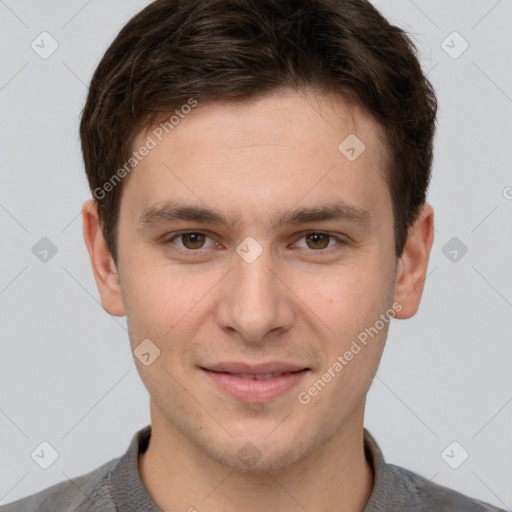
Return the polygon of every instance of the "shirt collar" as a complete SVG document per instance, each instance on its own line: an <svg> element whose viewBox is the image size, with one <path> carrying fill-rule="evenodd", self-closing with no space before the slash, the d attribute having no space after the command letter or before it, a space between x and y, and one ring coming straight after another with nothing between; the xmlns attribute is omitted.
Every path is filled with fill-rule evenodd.
<svg viewBox="0 0 512 512"><path fill-rule="evenodd" d="M138 463L138 455L145 452L148 446L151 433L151 425L148 425L137 432L133 437L127 451L121 458L109 477L110 485L114 500L120 510L131 512L161 512L149 495L141 479ZM366 458L374 473L374 484L371 495L364 512L376 512L384 510L382 507L385 503L386 508L403 505L404 489L400 489L405 485L398 472L393 470L394 466L387 464L379 446L368 430L364 429L364 449Z"/></svg>

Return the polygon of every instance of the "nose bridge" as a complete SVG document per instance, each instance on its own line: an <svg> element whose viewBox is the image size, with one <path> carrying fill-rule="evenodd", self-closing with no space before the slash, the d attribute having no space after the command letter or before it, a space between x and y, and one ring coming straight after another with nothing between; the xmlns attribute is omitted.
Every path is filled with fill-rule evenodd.
<svg viewBox="0 0 512 512"><path fill-rule="evenodd" d="M272 263L270 256L262 256L253 262L249 263L241 259L236 262L234 270L235 288L238 303L245 304L245 307L250 310L251 306L256 306L256 304L269 304L274 301L277 291L271 279L272 273L270 270ZM242 300L245 296L248 300L246 301Z"/></svg>
<svg viewBox="0 0 512 512"><path fill-rule="evenodd" d="M257 342L262 340L268 332L272 330L289 328L293 319L293 313L285 293L279 288L279 282L274 275L275 270L272 256L269 250L256 247L250 240L245 247L243 242L237 249L237 254L234 258L234 267L229 276L229 283L224 292L221 303L218 309L218 321L222 328L237 331L246 341Z"/></svg>

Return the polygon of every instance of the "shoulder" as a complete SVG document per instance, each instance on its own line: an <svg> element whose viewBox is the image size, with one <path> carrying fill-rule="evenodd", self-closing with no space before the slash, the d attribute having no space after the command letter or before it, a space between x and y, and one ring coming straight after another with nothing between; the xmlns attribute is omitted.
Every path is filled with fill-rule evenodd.
<svg viewBox="0 0 512 512"><path fill-rule="evenodd" d="M120 510L134 512L150 511L154 512L159 510L149 496L141 480L138 468L138 459L139 453L144 452L148 444L152 427L148 425L134 434L127 450L121 457L113 459L94 470L78 477L61 482L44 490L0 508L0 512L117 512Z"/></svg>
<svg viewBox="0 0 512 512"><path fill-rule="evenodd" d="M416 473L402 467L386 462L378 443L368 430L364 429L364 437L365 455L374 472L374 487L364 512L384 512L390 510L404 512L504 512L501 509L469 497L452 489L440 485Z"/></svg>
<svg viewBox="0 0 512 512"><path fill-rule="evenodd" d="M435 483L420 475L404 468L390 464L386 464L386 472L390 473L397 484L399 489L403 491L403 507L402 512L438 512L442 511L459 512L502 512L504 510L467 496L454 490Z"/></svg>
<svg viewBox="0 0 512 512"><path fill-rule="evenodd" d="M109 489L109 479L117 464L120 459L114 459L88 473L69 480L58 483L48 488L9 504L0 507L0 512L46 512L92 510L91 505L95 510L110 511L117 510L111 499Z"/></svg>

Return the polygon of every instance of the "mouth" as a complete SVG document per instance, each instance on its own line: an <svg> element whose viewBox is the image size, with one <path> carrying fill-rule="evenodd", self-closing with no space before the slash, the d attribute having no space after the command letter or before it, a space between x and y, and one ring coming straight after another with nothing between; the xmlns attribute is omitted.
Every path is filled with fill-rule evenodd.
<svg viewBox="0 0 512 512"><path fill-rule="evenodd" d="M267 380L284 375L289 375L296 372L271 373L263 374L231 374L227 372L218 372L220 373L224 373L232 376L236 378L251 380Z"/></svg>
<svg viewBox="0 0 512 512"><path fill-rule="evenodd" d="M310 370L311 368L277 362L255 365L251 365L243 363L225 363L208 367L199 367L209 379L214 382L217 388L240 401L250 403L258 403L270 401L288 392L300 382Z"/></svg>

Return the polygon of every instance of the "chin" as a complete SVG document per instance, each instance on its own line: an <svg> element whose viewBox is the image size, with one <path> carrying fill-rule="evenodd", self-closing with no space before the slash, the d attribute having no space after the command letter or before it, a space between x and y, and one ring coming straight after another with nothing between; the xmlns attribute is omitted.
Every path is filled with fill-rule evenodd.
<svg viewBox="0 0 512 512"><path fill-rule="evenodd" d="M301 462L317 449L317 443L296 432L291 432L289 428L281 432L268 435L269 430L266 429L264 435L260 433L253 435L246 431L244 434L236 435L226 443L226 439L214 441L212 438L209 443L201 442L203 452L217 463L241 473L255 474L268 473L278 473L291 468Z"/></svg>
<svg viewBox="0 0 512 512"><path fill-rule="evenodd" d="M285 449L281 446L272 450L266 448L260 449L252 443L248 442L235 452L225 453L211 453L210 456L218 463L238 472L248 474L279 473L292 467L300 461L304 457L304 453L296 448Z"/></svg>

